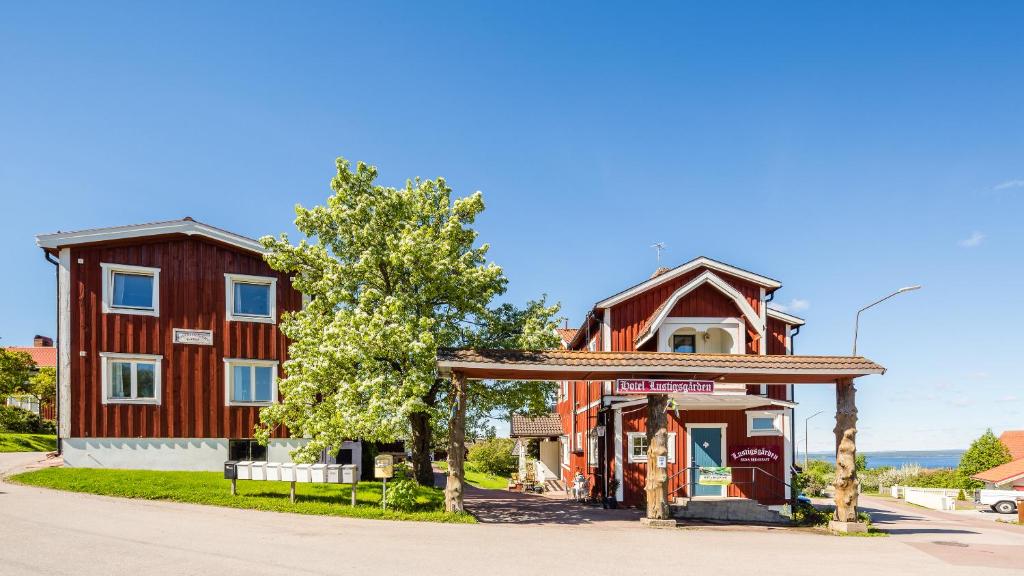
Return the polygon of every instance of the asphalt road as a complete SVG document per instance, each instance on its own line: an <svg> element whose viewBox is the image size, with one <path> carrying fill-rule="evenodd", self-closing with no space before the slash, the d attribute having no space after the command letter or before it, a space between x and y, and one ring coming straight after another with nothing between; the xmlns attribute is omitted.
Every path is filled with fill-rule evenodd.
<svg viewBox="0 0 1024 576"><path fill-rule="evenodd" d="M447 525L317 517L159 502L136 501L60 492L0 482L0 572L5 576L45 574L108 575L215 574L219 575L364 574L526 575L570 570L572 574L806 574L839 573L928 575L963 574L1009 574L1021 571L994 567L987 557L959 563L916 544L965 536L943 532L904 534L887 538L833 537L803 530L740 527L657 530L624 521L592 522L569 515L553 515L554 521L522 524L508 521L470 525ZM996 537L1015 547L1024 572L1024 532L1000 532ZM0 470L10 469L32 460L33 456L0 454ZM970 527L975 546L986 540L981 527ZM966 549L938 544L942 552Z"/></svg>

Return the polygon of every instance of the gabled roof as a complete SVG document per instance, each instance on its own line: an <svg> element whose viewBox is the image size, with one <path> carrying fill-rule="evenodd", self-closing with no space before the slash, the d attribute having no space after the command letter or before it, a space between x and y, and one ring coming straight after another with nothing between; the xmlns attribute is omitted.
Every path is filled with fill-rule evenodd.
<svg viewBox="0 0 1024 576"><path fill-rule="evenodd" d="M668 271L654 276L643 282L605 299L595 304L594 308L606 308L626 300L651 288L701 267L705 267L718 272L734 276L764 287L770 292L781 287L781 283L773 279L763 276L705 257L701 256Z"/></svg>
<svg viewBox="0 0 1024 576"><path fill-rule="evenodd" d="M129 239L178 234L204 237L245 250L262 254L264 250L261 244L256 240L198 222L189 217L178 220L67 232L61 232L37 235L36 239L37 245L45 249L54 250L67 246L98 243Z"/></svg>
<svg viewBox="0 0 1024 576"><path fill-rule="evenodd" d="M564 432L559 416L556 414L551 414L534 417L512 414L510 421L510 436L514 438L517 437L526 437L531 438L561 436Z"/></svg>
<svg viewBox="0 0 1024 576"><path fill-rule="evenodd" d="M787 324L795 326L801 326L806 323L804 319L783 312L772 308L768 306L766 313L768 317L783 321Z"/></svg>
<svg viewBox="0 0 1024 576"><path fill-rule="evenodd" d="M971 478L998 485L1008 483L1020 478L1024 478L1024 457L971 476Z"/></svg>
<svg viewBox="0 0 1024 576"><path fill-rule="evenodd" d="M1024 430L1009 430L1003 432L999 438L999 439L1010 451L1012 458L1017 459L1024 459Z"/></svg>
<svg viewBox="0 0 1024 576"><path fill-rule="evenodd" d="M20 347L5 347L6 350L17 352L24 352L29 354L38 367L56 367L56 348L51 346L42 346Z"/></svg>
<svg viewBox="0 0 1024 576"><path fill-rule="evenodd" d="M573 340L578 330L574 328L557 328L556 331L563 342L563 346L567 347Z"/></svg>

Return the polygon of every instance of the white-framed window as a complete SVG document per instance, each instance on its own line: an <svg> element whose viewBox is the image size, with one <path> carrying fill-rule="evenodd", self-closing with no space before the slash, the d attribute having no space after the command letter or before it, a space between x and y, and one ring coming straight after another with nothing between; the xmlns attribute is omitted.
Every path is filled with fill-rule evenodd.
<svg viewBox="0 0 1024 576"><path fill-rule="evenodd" d="M161 368L162 356L157 355L130 354L101 352L101 376L103 384L103 403L161 404Z"/></svg>
<svg viewBox="0 0 1024 576"><path fill-rule="evenodd" d="M562 451L562 465L568 467L570 462L570 440L568 436L561 436L560 440Z"/></svg>
<svg viewBox="0 0 1024 576"><path fill-rule="evenodd" d="M782 419L783 415L783 411L747 411L747 433L748 437L757 436L782 436L783 432Z"/></svg>
<svg viewBox="0 0 1024 576"><path fill-rule="evenodd" d="M587 443L587 461L589 466L598 466L598 437L596 429L592 429L588 432Z"/></svg>
<svg viewBox="0 0 1024 576"><path fill-rule="evenodd" d="M627 434L628 444L628 461L631 463L647 463L648 444L645 432L631 432ZM667 460L670 464L676 462L676 432L669 432L667 435Z"/></svg>
<svg viewBox="0 0 1024 576"><path fill-rule="evenodd" d="M578 431L575 434L575 440L574 449L578 452L583 450L583 436L582 432Z"/></svg>
<svg viewBox="0 0 1024 576"><path fill-rule="evenodd" d="M230 321L241 321L271 323L276 323L276 278L225 273L226 302L226 318Z"/></svg>
<svg viewBox="0 0 1024 576"><path fill-rule="evenodd" d="M231 359L225 358L225 392L226 404L230 406L270 405L277 400L277 374L278 362L267 360Z"/></svg>
<svg viewBox="0 0 1024 576"><path fill-rule="evenodd" d="M103 293L102 306L103 313L108 313L159 316L159 268L109 263L101 263L102 277L101 288Z"/></svg>

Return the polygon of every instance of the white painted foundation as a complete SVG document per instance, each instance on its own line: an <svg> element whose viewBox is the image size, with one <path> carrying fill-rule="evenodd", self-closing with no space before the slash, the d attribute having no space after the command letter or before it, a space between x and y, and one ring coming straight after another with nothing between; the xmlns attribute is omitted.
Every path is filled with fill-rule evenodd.
<svg viewBox="0 0 1024 576"><path fill-rule="evenodd" d="M224 462L228 459L228 439L197 438L183 439L176 438L154 439L106 438L66 438L63 442L63 457L65 465L70 467L130 469L211 471L222 471ZM268 448L268 462L292 462L290 452L307 441L302 439L279 439L270 441Z"/></svg>

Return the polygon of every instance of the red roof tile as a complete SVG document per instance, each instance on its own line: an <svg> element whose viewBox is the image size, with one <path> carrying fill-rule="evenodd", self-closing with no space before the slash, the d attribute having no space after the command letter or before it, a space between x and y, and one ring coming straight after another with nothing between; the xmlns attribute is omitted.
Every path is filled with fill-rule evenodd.
<svg viewBox="0 0 1024 576"><path fill-rule="evenodd" d="M971 476L972 478L986 482L997 484L1012 480L1016 478L1024 476L1024 457Z"/></svg>
<svg viewBox="0 0 1024 576"><path fill-rule="evenodd" d="M1024 459L1024 430L1009 430L1003 432L999 439L1009 450L1013 459Z"/></svg>
<svg viewBox="0 0 1024 576"><path fill-rule="evenodd" d="M567 345L572 342L573 339L576 334L577 329L573 328L558 328L557 331L563 342Z"/></svg>
<svg viewBox="0 0 1024 576"><path fill-rule="evenodd" d="M552 414L534 417L515 414L510 418L510 437L548 437L559 436L564 434L563 428L558 414Z"/></svg>
<svg viewBox="0 0 1024 576"><path fill-rule="evenodd" d="M6 347L6 350L29 353L36 365L40 367L56 367L56 347Z"/></svg>

